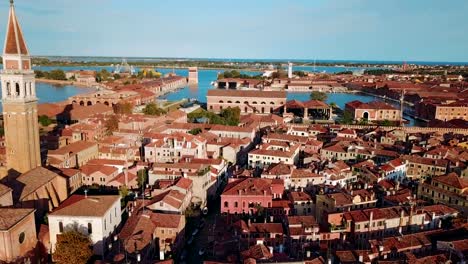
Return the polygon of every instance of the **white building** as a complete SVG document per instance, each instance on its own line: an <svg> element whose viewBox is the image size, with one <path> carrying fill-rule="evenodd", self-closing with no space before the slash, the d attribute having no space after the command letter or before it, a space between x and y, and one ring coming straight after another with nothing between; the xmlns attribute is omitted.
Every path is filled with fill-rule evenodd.
<svg viewBox="0 0 468 264"><path fill-rule="evenodd" d="M398 158L393 160L392 160L381 166L380 169L383 175L382 176L386 179L400 181L407 178L406 177L407 169L406 162L402 161L402 160Z"/></svg>
<svg viewBox="0 0 468 264"><path fill-rule="evenodd" d="M48 215L49 230L52 253L56 250L57 236L66 231L74 229L84 234L89 236L93 244L94 254L99 255L104 255L106 249L107 243L114 233L121 220L121 213L120 196L116 195L103 196L93 196L73 195L61 204L62 205Z"/></svg>

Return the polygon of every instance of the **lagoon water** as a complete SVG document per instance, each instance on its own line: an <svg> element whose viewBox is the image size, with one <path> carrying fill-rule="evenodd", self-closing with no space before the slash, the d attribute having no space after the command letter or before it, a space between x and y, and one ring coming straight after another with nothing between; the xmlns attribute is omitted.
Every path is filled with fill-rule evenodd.
<svg viewBox="0 0 468 264"><path fill-rule="evenodd" d="M215 88L210 84L217 79L217 74L224 70L204 69L199 69L199 82L197 86L191 87L186 87L159 97L159 99L178 100L185 98L192 98L204 103L206 99L207 90ZM63 101L76 94L89 92L95 90L92 88L83 88L70 85L55 85L37 82L36 84L39 103L46 103ZM338 106L343 109L346 103L350 101L357 100L368 102L376 99L375 97L361 94L336 93L334 94L328 94L327 104L333 102ZM33 68L38 70L49 71L55 69L61 69L65 71L76 70L94 70L99 71L106 68L110 73L114 69L109 66L105 67L73 66L63 66L59 67L49 66L42 66ZM318 72L334 73L349 70L355 71L363 68L317 66L315 69ZM156 68L158 71L164 74L173 72L181 76L188 76L188 69L182 69ZM293 99L304 101L309 100L309 93L288 93L287 97L289 101ZM310 71L314 70L314 66L295 66L293 70L303 70ZM239 71L244 74L255 75L260 74L260 72L246 71ZM405 117L410 121L410 125L414 125L414 120L409 117Z"/></svg>

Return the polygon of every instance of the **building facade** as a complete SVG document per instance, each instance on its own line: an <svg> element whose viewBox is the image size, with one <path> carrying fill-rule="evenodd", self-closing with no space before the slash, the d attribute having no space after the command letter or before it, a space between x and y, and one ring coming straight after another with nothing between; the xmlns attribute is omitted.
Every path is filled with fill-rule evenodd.
<svg viewBox="0 0 468 264"><path fill-rule="evenodd" d="M229 107L233 108L238 106L243 114L252 113L269 114L274 112L285 104L286 100L286 92L280 91L260 91L238 90L229 90L216 89L212 90L209 90L207 94L207 104L208 110L217 113Z"/></svg>

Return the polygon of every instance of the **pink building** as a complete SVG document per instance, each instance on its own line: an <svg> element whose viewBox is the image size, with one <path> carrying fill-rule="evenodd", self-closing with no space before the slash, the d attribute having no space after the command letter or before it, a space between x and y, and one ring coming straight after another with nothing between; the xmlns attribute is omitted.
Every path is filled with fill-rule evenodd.
<svg viewBox="0 0 468 264"><path fill-rule="evenodd" d="M221 196L221 212L230 214L243 213L255 213L259 207L270 208L273 206L273 199L280 198L284 191L284 184L282 180L274 180L258 178L247 178L243 179L240 179L230 183L226 186L225 190Z"/></svg>

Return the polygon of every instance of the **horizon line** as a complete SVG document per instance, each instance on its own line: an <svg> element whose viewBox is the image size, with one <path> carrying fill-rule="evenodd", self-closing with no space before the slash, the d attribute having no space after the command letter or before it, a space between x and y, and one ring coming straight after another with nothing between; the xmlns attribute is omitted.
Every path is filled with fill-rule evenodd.
<svg viewBox="0 0 468 264"><path fill-rule="evenodd" d="M147 59L195 59L211 60L209 59L218 60L256 60L260 61L271 60L283 62L292 61L314 61L321 62L325 61L336 62L344 62L351 63L355 62L372 64L377 63L382 63L386 64L388 63L401 64L406 62L409 63L426 63L459 64L468 65L468 61L451 61L429 60L397 60L375 59L366 60L364 59L308 59L288 58L290 59L282 58L251 58L231 57L233 58L225 57L192 57L152 56L122 56L96 55L98 56L90 55L31 55L31 57L70 57L77 58L81 57L90 58L119 58L126 59L130 58Z"/></svg>

